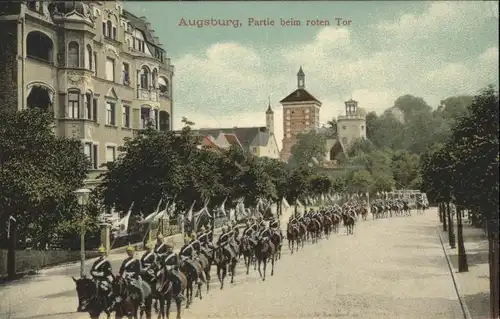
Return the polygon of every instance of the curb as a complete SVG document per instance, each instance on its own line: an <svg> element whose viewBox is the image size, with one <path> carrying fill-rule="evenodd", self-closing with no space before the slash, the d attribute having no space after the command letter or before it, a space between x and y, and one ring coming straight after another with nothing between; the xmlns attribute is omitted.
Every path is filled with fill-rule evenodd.
<svg viewBox="0 0 500 319"><path fill-rule="evenodd" d="M441 234L440 226L437 226L437 231L438 235L448 266L452 279L457 296L465 319L473 319L468 307L460 292L460 287L456 279L455 272L452 265L449 254L448 253L445 247Z"/></svg>

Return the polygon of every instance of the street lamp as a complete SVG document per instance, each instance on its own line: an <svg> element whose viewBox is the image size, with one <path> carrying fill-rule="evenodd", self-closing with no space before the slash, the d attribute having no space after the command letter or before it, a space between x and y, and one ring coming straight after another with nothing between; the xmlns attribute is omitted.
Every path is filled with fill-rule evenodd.
<svg viewBox="0 0 500 319"><path fill-rule="evenodd" d="M82 217L80 235L80 276L83 277L85 273L85 265L84 267L85 259L85 209L88 203L91 190L85 188L81 188L73 192L76 194L78 204L81 208L82 212Z"/></svg>

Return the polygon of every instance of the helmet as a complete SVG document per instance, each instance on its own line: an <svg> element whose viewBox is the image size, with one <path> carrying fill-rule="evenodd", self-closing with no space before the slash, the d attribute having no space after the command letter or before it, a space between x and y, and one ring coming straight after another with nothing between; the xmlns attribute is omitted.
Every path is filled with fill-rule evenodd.
<svg viewBox="0 0 500 319"><path fill-rule="evenodd" d="M145 246L146 249L152 249L153 247L153 246L152 242L147 242Z"/></svg>
<svg viewBox="0 0 500 319"><path fill-rule="evenodd" d="M156 238L161 240L162 239L164 238L162 234L160 233L159 233Z"/></svg>
<svg viewBox="0 0 500 319"><path fill-rule="evenodd" d="M164 245L168 248L173 249L174 247L174 242L171 240L170 240Z"/></svg>
<svg viewBox="0 0 500 319"><path fill-rule="evenodd" d="M135 248L129 244L126 249L126 252L134 252L135 250Z"/></svg>
<svg viewBox="0 0 500 319"><path fill-rule="evenodd" d="M106 253L106 250L104 246L102 244L98 249L98 253Z"/></svg>
<svg viewBox="0 0 500 319"><path fill-rule="evenodd" d="M203 231L207 231L206 230L205 226L201 226L200 229L200 231L205 232Z"/></svg>

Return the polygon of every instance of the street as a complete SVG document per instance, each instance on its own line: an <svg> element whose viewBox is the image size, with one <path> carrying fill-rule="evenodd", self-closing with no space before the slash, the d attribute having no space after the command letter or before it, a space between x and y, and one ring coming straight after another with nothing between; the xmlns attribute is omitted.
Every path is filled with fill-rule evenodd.
<svg viewBox="0 0 500 319"><path fill-rule="evenodd" d="M437 216L435 209L431 209L423 216L401 217L387 219L358 221L353 236L346 236L344 228L340 228L339 233L314 245L307 243L304 249L291 256L285 243L281 260L276 263L274 277L268 276L265 282L260 281L258 273L251 270L249 275L245 275L241 262L237 270L234 284L226 283L224 290L220 290L217 280L212 278L211 293L202 300L195 299L191 308L183 312L183 318L319 318L337 317L354 318L463 318L461 310L441 245L436 232ZM18 319L23 318L87 318L85 314L71 314L77 307L76 293L70 276L77 276L79 272L78 265L51 269L29 279L0 287L0 318ZM111 256L113 270L117 268L124 255ZM287 219L291 210L282 217Z"/></svg>

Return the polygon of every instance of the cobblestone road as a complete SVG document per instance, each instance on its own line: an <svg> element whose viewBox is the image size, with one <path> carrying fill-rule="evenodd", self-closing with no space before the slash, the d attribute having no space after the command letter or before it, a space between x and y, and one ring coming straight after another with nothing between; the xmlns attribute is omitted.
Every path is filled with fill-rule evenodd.
<svg viewBox="0 0 500 319"><path fill-rule="evenodd" d="M342 227L340 233L315 245L307 244L305 248L292 256L285 250L281 260L277 263L274 276L262 282L255 271L246 276L240 265L233 285L227 283L223 291L219 290L216 281L212 282L213 291L201 301L196 299L192 308L184 312L183 318L259 318L385 318L463 318L462 314L442 249L436 232L437 214L431 209L426 215L377 220L361 221L356 225L354 236L346 236ZM0 289L0 318L86 318L80 314L68 314L76 308L76 293L67 269L60 269ZM12 313L10 317L6 317L9 305Z"/></svg>

